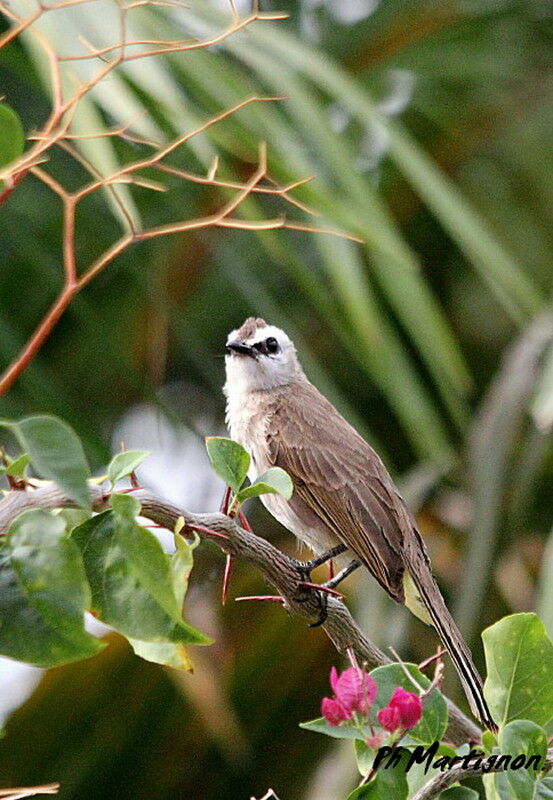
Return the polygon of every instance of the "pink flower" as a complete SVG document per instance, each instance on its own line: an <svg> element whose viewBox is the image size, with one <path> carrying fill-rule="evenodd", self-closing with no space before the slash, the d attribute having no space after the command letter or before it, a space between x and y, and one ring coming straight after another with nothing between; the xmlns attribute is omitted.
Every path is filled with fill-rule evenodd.
<svg viewBox="0 0 553 800"><path fill-rule="evenodd" d="M339 701L333 698L324 697L322 701L321 706L321 713L330 726L338 726L343 721L349 720L352 716L351 713L346 710Z"/></svg>
<svg viewBox="0 0 553 800"><path fill-rule="evenodd" d="M377 714L377 718L382 727L391 732L401 728L406 730L414 727L420 720L422 716L422 703L418 695L408 692L401 687L397 687L394 691L387 707L380 710Z"/></svg>
<svg viewBox="0 0 553 800"><path fill-rule="evenodd" d="M391 707L397 708L399 712L401 721L401 726L406 729L410 729L417 725L422 716L422 703L419 696L413 693L408 692L401 687L397 687L394 692L390 700L389 705Z"/></svg>
<svg viewBox="0 0 553 800"><path fill-rule="evenodd" d="M330 682L336 698L343 707L351 713L356 711L364 715L368 714L376 696L377 688L375 681L365 672L357 667L351 667L338 674L334 666L330 674Z"/></svg>
<svg viewBox="0 0 553 800"><path fill-rule="evenodd" d="M399 728L401 724L401 719L399 710L395 707L389 706L378 711L377 716L378 721L383 728L389 732L393 732Z"/></svg>

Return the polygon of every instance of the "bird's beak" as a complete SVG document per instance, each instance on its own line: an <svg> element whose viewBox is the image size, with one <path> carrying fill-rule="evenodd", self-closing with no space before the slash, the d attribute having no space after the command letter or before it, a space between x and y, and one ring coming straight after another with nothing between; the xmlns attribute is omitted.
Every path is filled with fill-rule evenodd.
<svg viewBox="0 0 553 800"><path fill-rule="evenodd" d="M242 342L238 341L232 341L227 343L226 347L227 353L231 354L234 353L242 355L246 355L252 357L256 357L256 352L254 348Z"/></svg>

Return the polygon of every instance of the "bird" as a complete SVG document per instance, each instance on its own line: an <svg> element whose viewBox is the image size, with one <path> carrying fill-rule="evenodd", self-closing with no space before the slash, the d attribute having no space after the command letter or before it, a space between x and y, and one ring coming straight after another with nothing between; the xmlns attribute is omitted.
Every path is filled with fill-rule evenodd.
<svg viewBox="0 0 553 800"><path fill-rule="evenodd" d="M274 466L284 469L292 479L294 489L290 501L277 494L264 494L261 499L268 511L286 528L320 557L309 564L323 563L326 556L346 551L355 558L344 574L360 563L367 569L390 596L436 630L458 673L472 711L482 724L494 731L496 727L483 693L482 681L466 644L448 609L433 575L426 547L413 515L402 498L383 462L375 451L309 380L302 369L293 342L283 330L256 317L249 317L240 327L230 332L226 342L225 371L226 420L230 436L251 454L250 479Z"/></svg>

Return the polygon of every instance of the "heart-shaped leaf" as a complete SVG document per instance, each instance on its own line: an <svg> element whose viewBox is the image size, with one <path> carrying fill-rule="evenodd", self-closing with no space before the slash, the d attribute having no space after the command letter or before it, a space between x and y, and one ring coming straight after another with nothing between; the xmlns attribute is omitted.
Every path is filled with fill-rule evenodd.
<svg viewBox="0 0 553 800"><path fill-rule="evenodd" d="M222 437L206 437L206 444L207 453L215 473L237 494L247 475L250 464L250 455L240 444L228 438Z"/></svg>
<svg viewBox="0 0 553 800"><path fill-rule="evenodd" d="M265 494L272 493L281 494L287 501L291 498L293 491L293 483L289 475L282 469L278 467L271 467L261 475L255 479L254 483L238 492L236 499L239 503L247 499Z"/></svg>
<svg viewBox="0 0 553 800"><path fill-rule="evenodd" d="M8 466L0 468L0 473L9 475L18 478L24 478L26 468L30 462L30 457L26 453L13 460L9 460Z"/></svg>
<svg viewBox="0 0 553 800"><path fill-rule="evenodd" d="M149 451L137 450L131 450L116 454L111 461L108 467L108 477L112 484L128 476L137 469L149 454Z"/></svg>

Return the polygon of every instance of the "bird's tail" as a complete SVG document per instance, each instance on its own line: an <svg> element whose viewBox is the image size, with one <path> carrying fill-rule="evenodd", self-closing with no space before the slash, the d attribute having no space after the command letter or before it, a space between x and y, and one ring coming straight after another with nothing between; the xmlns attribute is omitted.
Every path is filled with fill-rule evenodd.
<svg viewBox="0 0 553 800"><path fill-rule="evenodd" d="M409 572L409 576L415 586L421 602L440 638L444 646L447 650L463 685L468 702L473 713L488 729L495 731L497 726L492 717L483 693L482 680L473 662L471 654L460 632L447 607L439 589L433 578L429 567L421 564L418 569ZM416 610L411 609L423 619L426 615L418 614Z"/></svg>

